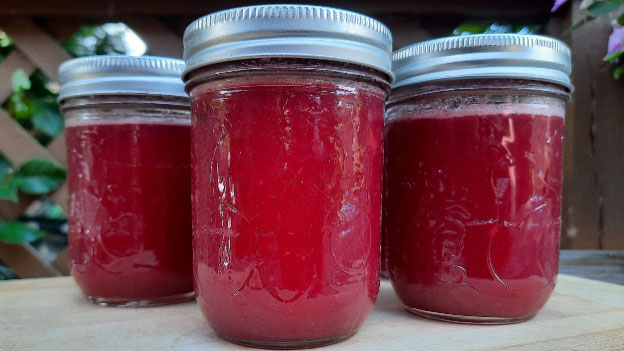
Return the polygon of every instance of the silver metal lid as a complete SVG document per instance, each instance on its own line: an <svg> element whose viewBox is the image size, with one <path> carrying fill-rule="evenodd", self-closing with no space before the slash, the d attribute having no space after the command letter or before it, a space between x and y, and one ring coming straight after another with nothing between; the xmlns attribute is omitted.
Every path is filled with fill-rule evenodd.
<svg viewBox="0 0 624 351"><path fill-rule="evenodd" d="M188 25L184 35L184 56L186 67L183 77L189 72L200 67L216 63L243 59L264 58L312 58L357 64L373 68L392 76L391 65L392 38L389 29L380 22L369 17L353 12L328 7L301 5L261 5L236 8L218 12L203 17Z"/></svg>
<svg viewBox="0 0 624 351"><path fill-rule="evenodd" d="M72 97L92 95L109 95L113 94L150 95L188 97L184 90L184 85L181 79L181 74L184 69L184 61L171 58L145 56L137 57L121 55L106 55L85 57L69 60L61 64L59 68L59 73L61 85L59 97L59 101Z"/></svg>
<svg viewBox="0 0 624 351"><path fill-rule="evenodd" d="M513 78L543 81L559 84L571 90L573 89L569 76L571 71L570 50L563 42L545 36L512 34L484 34L442 38L415 44L395 51L392 56L392 69L396 77L393 88L425 82L471 78Z"/></svg>

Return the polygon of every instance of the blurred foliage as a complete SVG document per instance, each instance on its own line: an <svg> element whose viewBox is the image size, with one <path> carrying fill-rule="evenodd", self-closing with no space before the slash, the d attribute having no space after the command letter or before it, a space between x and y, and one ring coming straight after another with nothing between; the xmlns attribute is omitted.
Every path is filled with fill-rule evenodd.
<svg viewBox="0 0 624 351"><path fill-rule="evenodd" d="M36 158L26 162L14 171L8 181L13 183L23 192L27 194L41 195L46 194L55 190L66 180L66 170L45 159L40 159Z"/></svg>
<svg viewBox="0 0 624 351"><path fill-rule="evenodd" d="M12 40L8 37L6 33L1 30L0 31L0 62L4 60L10 53L14 48L15 47Z"/></svg>
<svg viewBox="0 0 624 351"><path fill-rule="evenodd" d="M4 155L0 154L0 199L10 200L16 202L18 201L18 190L24 193L36 195L46 194L57 189L66 180L66 170L45 159L33 159L26 162L16 169ZM0 217L0 240L13 244L18 243L31 242L45 236L45 232L35 229L23 223L16 221L3 221Z"/></svg>
<svg viewBox="0 0 624 351"><path fill-rule="evenodd" d="M59 106L56 100L58 90L58 86L47 78L41 71L37 70L29 78L22 69L17 69L12 76L12 81L13 91L9 98L2 106L20 125L30 132L41 144L45 145L64 130L64 120L59 110Z"/></svg>
<svg viewBox="0 0 624 351"><path fill-rule="evenodd" d="M532 25L520 24L520 25L502 22L494 23L483 23L467 22L463 23L453 30L452 35L457 36L479 34L499 34L506 33L529 34L536 34L540 33L542 29L542 25Z"/></svg>
<svg viewBox="0 0 624 351"><path fill-rule="evenodd" d="M96 55L119 54L125 54L128 50L128 46L123 32L106 30L106 25L84 25L77 30L62 46L74 57L78 57Z"/></svg>
<svg viewBox="0 0 624 351"><path fill-rule="evenodd" d="M49 206L47 206L44 214L44 217L51 219L53 219L66 220L67 218L66 214L60 205L59 205L48 200L48 202Z"/></svg>
<svg viewBox="0 0 624 351"><path fill-rule="evenodd" d="M0 152L0 199L7 199L13 201L17 201L17 190L15 186L9 184L5 181L13 171L13 166L9 160Z"/></svg>
<svg viewBox="0 0 624 351"><path fill-rule="evenodd" d="M0 240L6 243L11 244L19 244L23 243L32 242L45 236L47 232L33 228L26 224L18 221L8 221L0 223Z"/></svg>

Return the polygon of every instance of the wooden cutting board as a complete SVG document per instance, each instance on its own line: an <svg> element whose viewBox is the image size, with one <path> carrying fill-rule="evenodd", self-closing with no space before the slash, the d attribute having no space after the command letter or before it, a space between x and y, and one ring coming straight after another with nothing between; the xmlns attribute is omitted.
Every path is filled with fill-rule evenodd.
<svg viewBox="0 0 624 351"><path fill-rule="evenodd" d="M417 317L403 311L388 281L382 281L379 299L374 311L357 335L342 343L319 349L348 350L553 350L624 350L624 286L560 275L555 293L543 310L532 320L520 324L497 326L478 326L438 322ZM208 326L194 302L159 307L137 308L114 308L98 307L87 302L69 276L59 278L29 279L0 282L0 350L61 350L65 351L128 350L252 350L220 340Z"/></svg>

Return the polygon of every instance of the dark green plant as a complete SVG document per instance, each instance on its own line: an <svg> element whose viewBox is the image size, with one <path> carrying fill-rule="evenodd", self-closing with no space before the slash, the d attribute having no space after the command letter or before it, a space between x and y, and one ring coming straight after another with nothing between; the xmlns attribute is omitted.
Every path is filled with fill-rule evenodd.
<svg viewBox="0 0 624 351"><path fill-rule="evenodd" d="M9 114L27 130L31 131L34 137L41 143L45 145L64 130L64 120L59 110L59 106L56 100L56 94L48 88L52 83L38 70L29 78L22 69L17 69L12 76L12 84L13 92L3 106Z"/></svg>
<svg viewBox="0 0 624 351"><path fill-rule="evenodd" d="M66 170L45 159L33 159L26 162L17 168L14 168L10 161L0 154L0 199L9 200L14 202L18 202L18 190L26 194L39 195L46 194L55 190L66 180ZM30 227L22 222L14 221L5 221L0 218L0 240L12 244L31 242L45 236L45 232Z"/></svg>

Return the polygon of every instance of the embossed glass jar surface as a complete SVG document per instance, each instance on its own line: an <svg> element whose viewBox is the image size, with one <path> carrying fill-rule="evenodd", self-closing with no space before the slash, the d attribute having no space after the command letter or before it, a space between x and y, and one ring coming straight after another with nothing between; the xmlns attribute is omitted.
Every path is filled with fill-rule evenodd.
<svg viewBox="0 0 624 351"><path fill-rule="evenodd" d="M69 224L69 250L73 277L89 300L101 305L147 306L192 299L194 295L192 274L190 160L190 107L180 77L183 65L180 61L161 58L137 58L116 56L75 59L62 67L61 108L65 116L68 160ZM166 89L169 81L174 89Z"/></svg>
<svg viewBox="0 0 624 351"><path fill-rule="evenodd" d="M532 81L496 79L478 79L404 86L393 91L387 105L385 135L384 196L383 220L391 281L398 295L408 310L431 318L472 323L507 323L525 320L535 315L551 295L556 281L559 247L565 101L569 98L567 89L559 85Z"/></svg>
<svg viewBox="0 0 624 351"><path fill-rule="evenodd" d="M359 72L312 62L299 67L292 61L284 66L273 62L260 64L264 71L254 73L233 71L192 87L193 141L194 259L196 287L199 305L213 328L221 335L236 342L259 346L314 346L338 341L354 333L372 310L379 288L379 240L381 208L383 111L387 85L370 72ZM303 68L314 68L310 73Z"/></svg>
<svg viewBox="0 0 624 351"><path fill-rule="evenodd" d="M379 290L379 240L381 209L384 105L391 79L390 67L391 37L387 28L371 18L344 10L308 5L262 5L222 11L197 20L187 28L185 35L186 89L190 93L192 111L193 221L194 270L198 304L212 328L224 338L244 345L269 348L313 347L341 341L354 334L372 310Z"/></svg>

